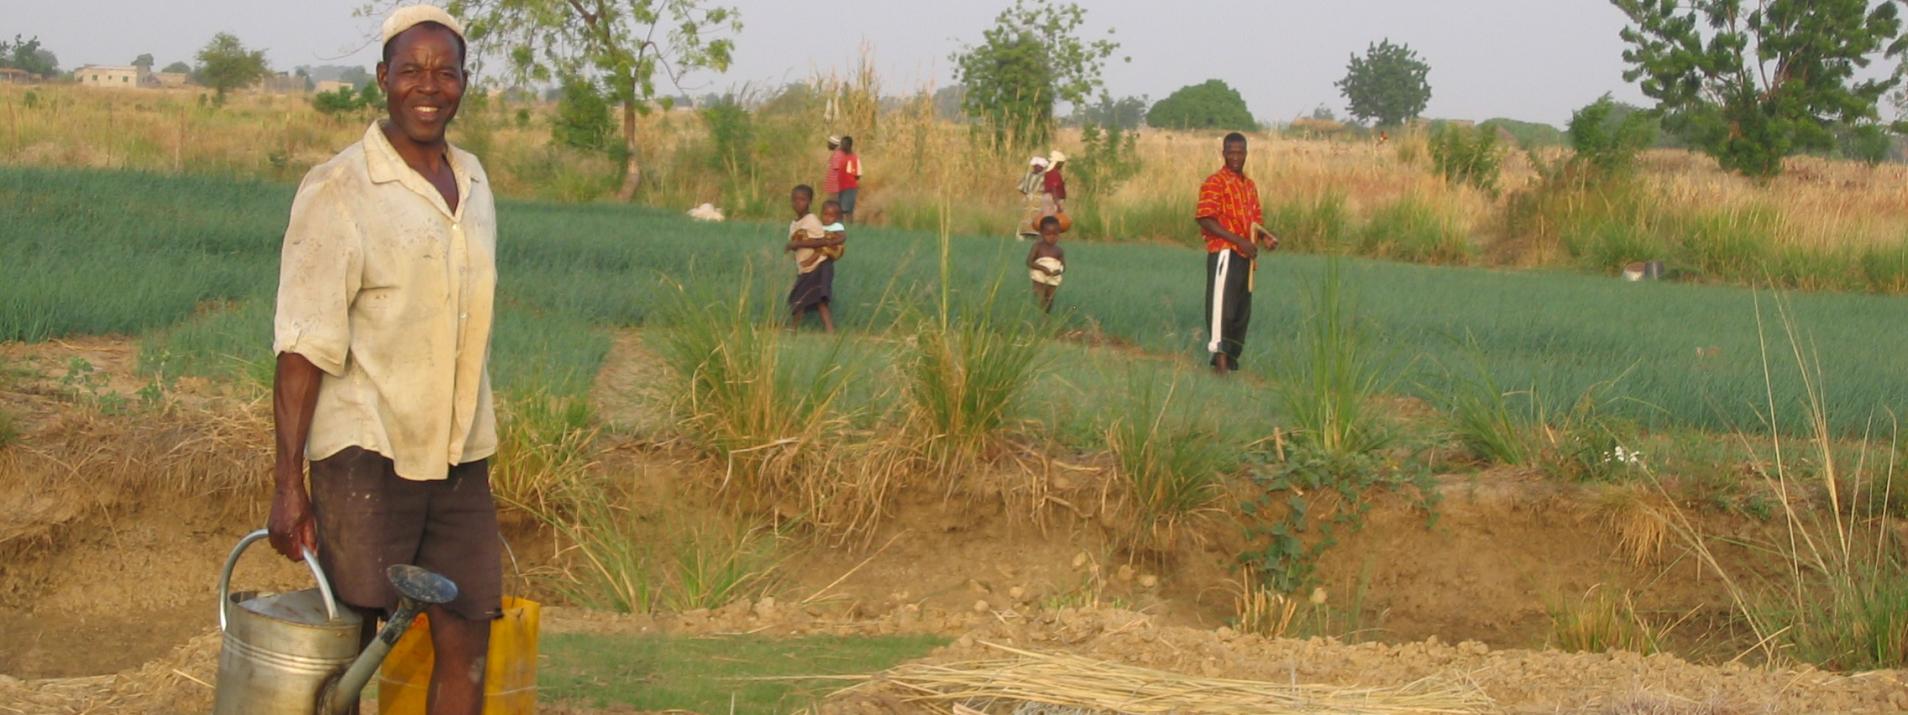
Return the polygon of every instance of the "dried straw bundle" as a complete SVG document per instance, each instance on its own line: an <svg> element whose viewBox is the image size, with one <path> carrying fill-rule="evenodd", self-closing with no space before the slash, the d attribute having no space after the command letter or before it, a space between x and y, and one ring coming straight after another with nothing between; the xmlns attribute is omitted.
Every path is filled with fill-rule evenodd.
<svg viewBox="0 0 1908 715"><path fill-rule="evenodd" d="M1493 702L1474 686L1427 680L1396 688L1363 688L1194 677L1063 654L1038 653L990 643L982 643L1012 657L952 664L907 664L880 674L854 677L861 681L836 695L873 687L888 687L909 703L948 713L1027 703L1120 714L1187 713L1274 715L1289 713L1331 713L1385 715L1396 713L1475 713L1495 710Z"/></svg>

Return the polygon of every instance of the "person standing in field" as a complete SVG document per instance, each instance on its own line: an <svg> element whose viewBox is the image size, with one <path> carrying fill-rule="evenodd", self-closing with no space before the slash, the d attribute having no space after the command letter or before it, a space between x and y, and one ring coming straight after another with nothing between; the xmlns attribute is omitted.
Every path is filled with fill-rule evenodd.
<svg viewBox="0 0 1908 715"><path fill-rule="evenodd" d="M834 198L840 202L841 220L844 223L853 223L853 217L858 196L859 182L862 176L862 168L860 159L854 148L854 140L852 136L842 136L838 154L842 157L841 168L837 176L838 193Z"/></svg>
<svg viewBox="0 0 1908 715"><path fill-rule="evenodd" d="M817 313L826 331L832 333L834 329L830 307L834 274L834 262L823 255L822 250L843 245L843 238L829 236L821 220L810 212L814 194L813 189L806 185L798 185L791 191L791 206L797 218L789 225L786 250L793 254L798 273L788 299L791 317L790 328L798 328L805 314L812 311Z"/></svg>
<svg viewBox="0 0 1908 715"><path fill-rule="evenodd" d="M1065 202L1067 198L1067 188L1063 173L1064 166L1068 159L1066 155L1058 150L1053 150L1048 159L1049 167L1043 177L1044 190L1051 200L1052 210L1048 215L1057 215L1065 212Z"/></svg>
<svg viewBox="0 0 1908 715"><path fill-rule="evenodd" d="M428 693L431 714L480 714L491 621L501 612L500 536L489 481L489 460L499 447L488 370L493 313L497 224L493 196L479 158L446 143L445 135L466 91L466 44L461 24L440 8L420 5L398 9L383 22L383 56L375 75L387 99L387 117L369 127L361 140L306 174L294 199L283 243L274 325L275 490L267 526L273 548L294 561L314 551L340 601L364 615L364 644L397 603L385 567L406 562L444 574L459 586L455 601L427 608L435 661Z"/></svg>
<svg viewBox="0 0 1908 715"><path fill-rule="evenodd" d="M1027 261L1036 301L1045 313L1051 314L1055 295L1062 282L1065 265L1064 252L1059 245L1059 220L1051 215L1040 219L1040 239L1030 250Z"/></svg>
<svg viewBox="0 0 1908 715"><path fill-rule="evenodd" d="M1253 279L1261 244L1268 250L1275 250L1280 240L1262 227L1263 215L1255 183L1244 174L1248 140L1238 132L1228 134L1222 141L1223 167L1205 180L1201 186L1195 217L1203 235L1207 251L1206 316L1212 367L1222 375L1238 369L1251 312Z"/></svg>
<svg viewBox="0 0 1908 715"><path fill-rule="evenodd" d="M1032 237L1038 237L1040 233L1039 225L1043 217L1053 215L1052 201L1045 188L1045 178L1049 164L1047 157L1036 156L1031 158L1028 171L1019 183L1018 190L1023 194L1024 204L1023 216L1017 231L1017 239L1022 240Z"/></svg>
<svg viewBox="0 0 1908 715"><path fill-rule="evenodd" d="M821 185L821 190L825 199L836 199L841 187L841 176L846 161L844 152L841 147L842 137L832 135L827 138L827 144L830 154L825 167L825 171Z"/></svg>

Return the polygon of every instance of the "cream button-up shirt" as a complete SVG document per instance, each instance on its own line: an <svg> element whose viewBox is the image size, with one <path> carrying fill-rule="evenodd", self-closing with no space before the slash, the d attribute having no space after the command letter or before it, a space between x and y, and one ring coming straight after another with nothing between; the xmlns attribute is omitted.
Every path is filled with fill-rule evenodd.
<svg viewBox="0 0 1908 715"><path fill-rule="evenodd" d="M398 155L376 122L360 141L308 173L298 189L284 239L274 332L274 353L299 353L324 372L308 439L307 458L318 461L353 445L393 459L399 477L424 481L446 479L450 466L493 456L498 442L487 367L493 315L496 233L494 200L478 158L453 146L448 152L460 199L453 212L436 189Z"/></svg>

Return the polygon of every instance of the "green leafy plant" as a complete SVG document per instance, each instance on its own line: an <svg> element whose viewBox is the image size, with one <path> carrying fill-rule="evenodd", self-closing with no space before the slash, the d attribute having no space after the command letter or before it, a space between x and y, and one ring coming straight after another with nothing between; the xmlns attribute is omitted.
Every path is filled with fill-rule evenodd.
<svg viewBox="0 0 1908 715"><path fill-rule="evenodd" d="M1245 530L1249 546L1238 558L1258 585L1276 594L1294 594L1315 585L1318 560L1344 536L1362 529L1371 506L1373 491L1414 488L1423 508L1434 518L1437 496L1429 471L1420 467L1394 464L1375 454L1332 454L1300 442L1287 452L1283 460L1258 464L1250 471L1254 494L1240 506L1247 520Z"/></svg>

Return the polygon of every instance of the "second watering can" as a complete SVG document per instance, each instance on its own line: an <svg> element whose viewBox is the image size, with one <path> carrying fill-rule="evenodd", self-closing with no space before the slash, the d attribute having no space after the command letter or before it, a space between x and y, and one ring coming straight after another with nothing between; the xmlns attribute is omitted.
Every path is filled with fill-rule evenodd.
<svg viewBox="0 0 1908 715"><path fill-rule="evenodd" d="M358 700L359 694L391 647L425 605L445 603L455 598L457 587L445 577L411 565L392 565L387 572L400 596L398 608L373 642L359 653L362 620L356 612L339 607L332 594L326 576L309 549L303 555L317 583L315 588L281 594L230 591L231 576L239 558L249 545L267 537L267 531L259 530L242 537L227 559L219 580L219 622L223 634L215 697L214 715L330 715L343 712Z"/></svg>

